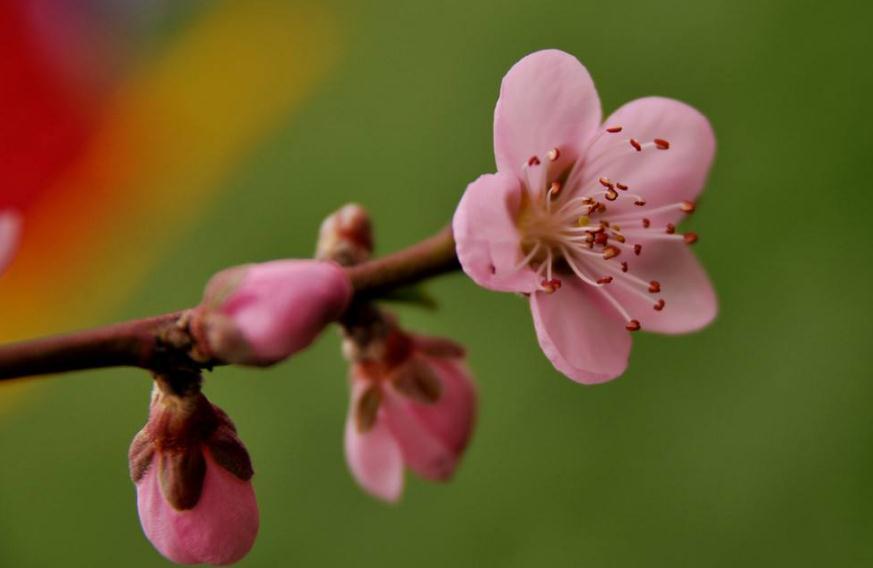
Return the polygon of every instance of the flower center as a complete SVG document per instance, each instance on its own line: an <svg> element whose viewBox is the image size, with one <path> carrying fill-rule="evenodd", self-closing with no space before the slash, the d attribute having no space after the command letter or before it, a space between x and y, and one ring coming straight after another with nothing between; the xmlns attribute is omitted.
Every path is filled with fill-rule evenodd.
<svg viewBox="0 0 873 568"><path fill-rule="evenodd" d="M690 214L696 208L692 202L684 201L654 208L647 208L646 200L621 181L604 176L592 175L607 169L611 163L630 154L669 150L669 141L658 138L644 144L633 138L626 138L625 142L586 164L583 159L576 160L568 170L559 172L555 165L562 151L555 147L542 157L532 156L523 167L525 190L517 223L521 236L521 259L516 267L529 266L541 277L540 290L545 293L553 293L561 287L562 278L577 278L599 291L625 320L627 329L633 331L640 329L639 321L632 318L610 289L616 286L651 303L655 311L665 310L666 302L660 295L662 288L658 281L643 279L634 272L634 259L645 254L644 242L656 240L673 240L693 244L698 239L695 233L678 234L672 223L653 223L651 219L672 211ZM622 126L604 128L595 140L620 133Z"/></svg>

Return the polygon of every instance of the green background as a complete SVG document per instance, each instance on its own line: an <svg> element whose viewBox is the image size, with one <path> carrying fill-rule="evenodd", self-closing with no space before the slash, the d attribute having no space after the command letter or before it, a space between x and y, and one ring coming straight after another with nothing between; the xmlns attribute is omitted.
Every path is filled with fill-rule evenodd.
<svg viewBox="0 0 873 568"><path fill-rule="evenodd" d="M208 275L229 264L310 253L321 216L348 200L363 202L375 218L379 251L392 251L431 233L447 222L467 182L493 167L491 120L500 78L517 59L535 49L557 46L584 61L597 83L606 113L633 98L655 94L686 100L710 117L720 142L716 164L692 226L703 236L696 250L714 280L722 304L719 319L704 332L685 337L636 336L630 370L618 381L593 388L578 386L556 372L539 350L524 300L481 290L459 274L429 284L442 306L437 313L401 308L402 323L421 332L450 336L468 345L481 392L481 416L473 443L454 482L442 487L411 479L402 503L388 507L360 492L345 469L341 443L347 393L336 333L328 332L315 348L267 372L221 368L209 377L206 393L233 416L254 458L262 524L259 540L242 566L856 566L873 564L873 443L870 260L871 131L871 11L861 2L537 1L328 3L340 18L344 45L338 66L303 109L258 151L113 320L194 304ZM140 532L126 461L127 444L145 420L149 381L136 370L108 370L43 382L0 425L0 566L165 566ZM183 21L166 33L185 31Z"/></svg>

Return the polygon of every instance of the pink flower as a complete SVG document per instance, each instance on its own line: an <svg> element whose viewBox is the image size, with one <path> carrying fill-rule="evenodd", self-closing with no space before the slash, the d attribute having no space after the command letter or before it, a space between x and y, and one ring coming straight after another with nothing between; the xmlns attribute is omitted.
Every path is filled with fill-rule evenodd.
<svg viewBox="0 0 873 568"><path fill-rule="evenodd" d="M208 402L199 391L180 395L173 393L167 382L159 378L153 399L149 422L133 440L129 455L131 476L136 485L139 516L145 534L160 553L175 563L224 565L236 562L245 556L252 547L259 528L259 515L251 480L253 472L247 451L238 437L234 426L225 413Z"/></svg>
<svg viewBox="0 0 873 568"><path fill-rule="evenodd" d="M276 363L305 348L319 335L326 325L335 320L344 312L352 297L352 286L344 270L333 262L305 260L282 260L227 269L214 276L207 285L202 304L195 312L191 328L209 352L205 355L231 363L265 366Z"/></svg>
<svg viewBox="0 0 873 568"><path fill-rule="evenodd" d="M407 335L394 326L383 341L372 342L352 357L351 382L351 400L345 430L345 446L346 458L352 473L361 486L375 497L391 502L397 501L403 491L405 466L430 481L445 481L451 478L468 443L474 424L477 404L474 384L464 361L463 349L448 340Z"/></svg>
<svg viewBox="0 0 873 568"><path fill-rule="evenodd" d="M577 59L561 51L547 50L524 57L504 77L495 113L493 136L498 173L483 175L468 186L453 219L458 256L465 272L483 288L528 294L539 344L557 369L572 379L588 385L614 379L626 369L631 343L629 332L639 329L663 333L680 333L698 330L713 320L718 305L707 275L687 246L697 240L695 233L678 234L675 226L694 209L694 200L702 190L713 158L716 141L706 117L684 103L660 97L641 98L624 105L602 123L599 98L588 72Z"/></svg>
<svg viewBox="0 0 873 568"><path fill-rule="evenodd" d="M0 273L2 273L11 261L17 247L20 233L20 217L15 213L11 211L0 211Z"/></svg>

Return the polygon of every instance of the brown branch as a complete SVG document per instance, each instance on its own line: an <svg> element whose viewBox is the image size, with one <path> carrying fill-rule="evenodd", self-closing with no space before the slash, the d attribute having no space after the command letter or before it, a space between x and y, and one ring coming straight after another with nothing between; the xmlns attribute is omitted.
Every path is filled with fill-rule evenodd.
<svg viewBox="0 0 873 568"><path fill-rule="evenodd" d="M187 310L144 319L130 321L54 337L31 340L0 347L0 381L31 376L80 370L122 366L139 367L158 372L170 368L205 369L224 364L220 361L202 361L192 358L191 353L196 351L196 341L187 328ZM346 269L355 290L355 299L374 300L392 291L459 268L450 227L437 234L398 252Z"/></svg>

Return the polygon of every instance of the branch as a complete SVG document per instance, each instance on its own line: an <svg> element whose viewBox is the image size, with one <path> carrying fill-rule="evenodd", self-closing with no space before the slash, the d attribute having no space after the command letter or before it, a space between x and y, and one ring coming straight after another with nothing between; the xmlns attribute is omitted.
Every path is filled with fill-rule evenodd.
<svg viewBox="0 0 873 568"><path fill-rule="evenodd" d="M225 364L220 361L199 361L191 357L197 342L187 328L188 310L176 312L48 338L31 340L0 347L0 381L52 373L121 366L139 367L154 371L173 368L206 369ZM346 269L355 291L354 300L375 300L394 290L446 273L459 269L451 230L447 227L435 235L407 248L379 259L372 260Z"/></svg>

